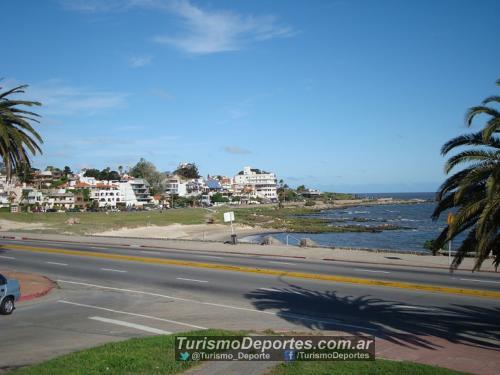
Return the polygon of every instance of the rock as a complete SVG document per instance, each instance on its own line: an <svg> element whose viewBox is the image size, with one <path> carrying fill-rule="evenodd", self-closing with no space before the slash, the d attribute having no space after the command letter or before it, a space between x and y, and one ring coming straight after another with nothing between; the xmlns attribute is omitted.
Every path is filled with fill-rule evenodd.
<svg viewBox="0 0 500 375"><path fill-rule="evenodd" d="M80 224L80 220L79 218L71 217L65 222L70 225L76 224Z"/></svg>
<svg viewBox="0 0 500 375"><path fill-rule="evenodd" d="M300 241L299 246L302 247L308 247L317 246L317 245L314 241L309 238L301 238Z"/></svg>
<svg viewBox="0 0 500 375"><path fill-rule="evenodd" d="M282 242L271 236L266 236L261 240L260 244L263 245L282 245Z"/></svg>

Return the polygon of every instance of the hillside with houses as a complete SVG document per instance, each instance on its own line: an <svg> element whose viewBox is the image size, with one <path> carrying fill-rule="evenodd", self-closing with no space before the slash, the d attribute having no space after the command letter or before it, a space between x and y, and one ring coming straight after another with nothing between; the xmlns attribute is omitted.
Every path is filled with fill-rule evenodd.
<svg viewBox="0 0 500 375"><path fill-rule="evenodd" d="M94 169L84 169L73 173L68 166L63 169L48 167L44 170L33 169L21 176L15 176L10 179L4 174L0 174L0 207L11 212L26 211L36 212L69 211L141 210L155 208L164 209L191 206L205 207L229 204L254 204L278 202L280 191L284 189L282 181L278 182L276 174L247 166L233 176L214 175L200 176L195 163L181 163L175 171L162 173L156 172L152 175L145 172L138 173L134 168L125 171L120 166L119 171L113 171L108 168L101 171ZM304 196L320 194L317 190L303 190Z"/></svg>

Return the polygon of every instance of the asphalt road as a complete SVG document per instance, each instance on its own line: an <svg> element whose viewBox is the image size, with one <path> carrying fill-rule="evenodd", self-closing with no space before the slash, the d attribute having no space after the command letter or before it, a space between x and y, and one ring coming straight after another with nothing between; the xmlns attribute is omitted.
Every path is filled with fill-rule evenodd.
<svg viewBox="0 0 500 375"><path fill-rule="evenodd" d="M500 278L498 274L461 272L450 275L448 270L326 262L229 255L209 252L128 248L26 241L21 244L33 248L48 248L100 253L103 257L19 250L15 247L22 242L1 240L0 268L39 273L57 281L60 288L43 299L19 305L13 315L0 318L0 368L37 362L56 355L110 341L139 336L204 328L293 330L297 331L320 330L371 334L390 341L425 347L433 345L426 337L437 337L494 350L500 349L500 328L498 324L499 300L442 293L430 293L415 290L326 281L154 263L154 259L169 259L228 265L236 265L259 269L268 269L415 283L496 291L500 291ZM128 260L105 258L109 254L142 256L153 260L147 263Z"/></svg>

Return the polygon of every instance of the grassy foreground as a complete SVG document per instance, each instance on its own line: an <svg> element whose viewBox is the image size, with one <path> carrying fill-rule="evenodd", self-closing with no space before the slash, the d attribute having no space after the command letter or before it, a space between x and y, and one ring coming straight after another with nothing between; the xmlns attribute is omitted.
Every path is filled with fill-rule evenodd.
<svg viewBox="0 0 500 375"><path fill-rule="evenodd" d="M63 375L72 374L76 375L123 374L159 374L166 375L180 373L200 363L188 361L184 362L175 360L174 355L175 335L163 335L143 338L135 338L120 342L108 344L62 356L34 366L19 369L9 373L9 375ZM185 333L181 335L197 335L216 336L237 335L242 333L210 329L212 330L194 331Z"/></svg>
<svg viewBox="0 0 500 375"><path fill-rule="evenodd" d="M14 370L8 375L60 375L73 374L77 375L110 374L160 374L165 375L181 373L193 366L201 365L203 363L190 361L184 362L175 360L174 353L175 335L130 339L122 342L112 343L62 356L41 364ZM268 375L335 374L397 374L442 375L461 374L454 371L431 366L405 362L397 362L385 360L377 360L365 362L343 362L339 361L325 362L296 362L277 365ZM208 330L187 332L181 335L206 336L223 336L244 335L244 332L237 332L212 329Z"/></svg>
<svg viewBox="0 0 500 375"><path fill-rule="evenodd" d="M201 224L205 222L207 215L207 211L200 208L187 208L181 209L166 210L162 212L158 211L109 212L55 213L20 213L14 214L10 213L0 212L0 219L24 223L40 223L45 226L41 229L32 229L29 231L33 232L82 235L123 228L131 228L152 225L162 226L176 223L183 224ZM68 224L69 218L74 218L79 220L79 224Z"/></svg>
<svg viewBox="0 0 500 375"><path fill-rule="evenodd" d="M367 232L384 230L399 229L390 225L380 226L354 225L350 224L334 225L331 220L312 216L303 216L317 213L318 209L294 206L279 209L275 206L257 206L244 208L232 207L222 207L218 209L209 211L201 208L185 208L160 211L98 212L36 213L18 213L0 212L0 220L6 220L20 223L35 224L42 224L44 227L32 228L22 228L18 230L32 232L80 235L91 234L124 228L144 227L149 225L164 226L177 223L187 225L205 223L208 218L214 219L216 223L224 223L223 213L229 211L235 211L236 223L267 229L280 230L290 232L320 233L329 232ZM75 218L78 223L69 223Z"/></svg>
<svg viewBox="0 0 500 375"><path fill-rule="evenodd" d="M312 375L328 375L332 374L353 375L391 374L398 375L402 374L407 375L443 375L464 374L464 373L442 368L408 362L399 362L379 359L374 361L335 361L323 362L319 361L315 362L297 362L282 364L277 366L266 375L301 375L305 374Z"/></svg>

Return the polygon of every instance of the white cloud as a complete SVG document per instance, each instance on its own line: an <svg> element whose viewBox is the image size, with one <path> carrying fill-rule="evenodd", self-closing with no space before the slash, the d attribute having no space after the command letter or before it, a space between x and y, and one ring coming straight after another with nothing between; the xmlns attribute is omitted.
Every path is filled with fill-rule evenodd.
<svg viewBox="0 0 500 375"><path fill-rule="evenodd" d="M274 16L269 15L261 16L243 15L229 11L214 11L204 10L192 4L188 0L170 1L169 11L181 18L183 32L177 35L165 35L157 36L153 39L158 43L171 45L189 53L198 54L206 54L239 50L249 43L281 37L293 36L295 32L291 27L279 25Z"/></svg>
<svg viewBox="0 0 500 375"><path fill-rule="evenodd" d="M76 11L92 13L100 12L104 12L121 9L128 5L128 1L116 0L59 0L59 3L65 8L69 10Z"/></svg>
<svg viewBox="0 0 500 375"><path fill-rule="evenodd" d="M129 65L134 68L138 68L143 67L150 64L152 60L152 58L150 57L133 57L129 58Z"/></svg>
<svg viewBox="0 0 500 375"><path fill-rule="evenodd" d="M283 38L295 35L297 31L289 26L280 24L274 15L246 15L226 10L203 9L193 4L188 0L60 0L66 9L89 13L117 11L124 11L138 8L156 11L162 11L179 19L181 31L175 34L164 34L153 37L154 42L170 45L191 54L207 54L239 50L251 43L277 38Z"/></svg>
<svg viewBox="0 0 500 375"><path fill-rule="evenodd" d="M251 151L235 146L226 146L225 148L224 146L224 151L225 151L232 154L247 154L251 153Z"/></svg>
<svg viewBox="0 0 500 375"><path fill-rule="evenodd" d="M27 91L26 97L29 97L42 103L41 111L45 115L62 115L85 114L90 115L103 110L120 107L124 106L127 94L118 92L93 90L85 87L71 86L59 80L52 80L41 83L30 85Z"/></svg>

